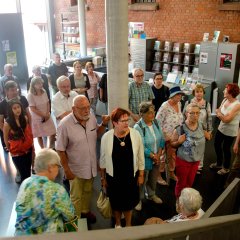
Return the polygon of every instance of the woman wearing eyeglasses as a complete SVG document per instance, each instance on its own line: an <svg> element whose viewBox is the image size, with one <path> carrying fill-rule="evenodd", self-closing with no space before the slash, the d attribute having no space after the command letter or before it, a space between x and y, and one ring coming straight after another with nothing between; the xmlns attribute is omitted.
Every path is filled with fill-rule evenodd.
<svg viewBox="0 0 240 240"><path fill-rule="evenodd" d="M150 102L142 102L140 105L139 110L141 118L135 125L134 128L139 131L143 141L144 145L145 167L145 177L144 184L140 188L140 201L135 209L139 211L142 209L142 201L145 196L145 190L146 190L148 197L152 201L157 204L161 204L162 202L161 198L158 197L155 192L156 187L157 179L159 172L160 157L162 154L162 150L164 149L165 143L162 131L159 122L155 118L155 114L154 105Z"/></svg>
<svg viewBox="0 0 240 240"><path fill-rule="evenodd" d="M174 130L173 135L171 141L171 145L177 148L176 165L176 172L177 180L175 188L175 195L177 199L178 199L183 188L188 187L192 187L198 168L200 161L204 155L205 147L205 136L202 124L198 123L200 113L200 109L198 105L192 103L187 106L186 111L186 119L184 123L180 126L179 126Z"/></svg>
<svg viewBox="0 0 240 240"><path fill-rule="evenodd" d="M131 226L132 211L139 201L139 185L143 184L144 178L144 151L141 137L138 131L128 126L130 113L128 111L121 108L115 108L111 114L111 120L113 125L113 129L104 134L101 141L101 155L100 159L101 179L102 186L106 189L116 222L115 228L121 228L121 216L123 212L126 222L126 226Z"/></svg>
<svg viewBox="0 0 240 240"><path fill-rule="evenodd" d="M189 103L188 100L185 104L184 108L183 113L185 113L187 105L190 103L192 103L197 104L200 108L200 112L199 121L203 126L204 130L206 130L207 139L210 140L211 138L211 133L213 129L212 126L211 106L209 102L207 102L204 98L205 91L202 84L196 84L195 88L192 92L192 94L194 97ZM200 174L202 170L204 157L203 157L200 162L198 172Z"/></svg>

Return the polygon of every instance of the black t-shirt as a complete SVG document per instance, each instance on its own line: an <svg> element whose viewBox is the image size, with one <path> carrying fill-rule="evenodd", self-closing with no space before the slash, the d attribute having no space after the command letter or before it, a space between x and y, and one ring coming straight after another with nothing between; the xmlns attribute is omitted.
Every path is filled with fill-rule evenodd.
<svg viewBox="0 0 240 240"><path fill-rule="evenodd" d="M167 101L169 99L170 91L169 93L169 88L167 86L161 85L163 86L159 89L157 89L153 84L152 88L153 94L154 92L155 99L152 100L152 102L155 107L155 111L157 112L160 107L161 106L163 102Z"/></svg>
<svg viewBox="0 0 240 240"><path fill-rule="evenodd" d="M0 115L3 115L4 117L5 120L8 116L8 103L6 99L4 99L0 104ZM19 99L22 105L24 110L26 110L26 107L27 109L29 105L27 100L26 97L22 96L20 96L20 99Z"/></svg>
<svg viewBox="0 0 240 240"><path fill-rule="evenodd" d="M51 77L51 84L54 86L56 86L56 82L57 78L63 75L67 75L68 71L68 69L65 63L61 63L61 65L57 65L53 63L49 68L48 71L48 73Z"/></svg>
<svg viewBox="0 0 240 240"><path fill-rule="evenodd" d="M103 89L103 95L101 101L103 102L107 102L108 100L107 85L107 74L104 74L102 77L100 82L99 83L99 88ZM99 96L100 98L100 93Z"/></svg>

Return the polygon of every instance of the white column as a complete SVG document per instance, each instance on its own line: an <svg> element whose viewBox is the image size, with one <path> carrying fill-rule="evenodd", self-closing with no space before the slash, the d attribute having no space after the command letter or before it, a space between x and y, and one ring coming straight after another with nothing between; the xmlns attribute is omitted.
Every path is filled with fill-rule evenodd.
<svg viewBox="0 0 240 240"><path fill-rule="evenodd" d="M86 31L86 27L85 10L85 0L78 0L78 14L79 24L80 42L80 51L81 57L83 57L87 56L87 46Z"/></svg>
<svg viewBox="0 0 240 240"><path fill-rule="evenodd" d="M108 76L107 80L108 86L108 111L110 114L112 110L117 107L121 107L128 110L128 0L105 0L105 16L107 55L107 72Z"/></svg>

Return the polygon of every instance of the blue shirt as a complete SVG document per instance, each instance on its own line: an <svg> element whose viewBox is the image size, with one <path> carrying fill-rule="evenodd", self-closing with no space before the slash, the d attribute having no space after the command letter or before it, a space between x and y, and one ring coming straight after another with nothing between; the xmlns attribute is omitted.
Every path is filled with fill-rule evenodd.
<svg viewBox="0 0 240 240"><path fill-rule="evenodd" d="M142 128L141 128L137 122L134 127L134 128L139 131L140 134L142 138L144 145L145 166L145 170L151 170L153 166L153 162L150 156L151 153L155 153L154 148L155 143L155 139L149 128L146 124L142 118L141 118L139 122L141 122ZM156 143L157 149L158 151L160 147L161 148L163 149L165 145L165 142L163 134L158 120L158 128L153 121L152 124L153 128L156 138Z"/></svg>

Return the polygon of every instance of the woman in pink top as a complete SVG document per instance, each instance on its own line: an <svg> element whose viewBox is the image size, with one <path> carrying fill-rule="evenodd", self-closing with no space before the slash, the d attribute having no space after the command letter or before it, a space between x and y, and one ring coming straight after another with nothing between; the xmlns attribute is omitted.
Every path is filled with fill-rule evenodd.
<svg viewBox="0 0 240 240"><path fill-rule="evenodd" d="M91 107L96 115L96 104L97 106L98 95L97 86L100 81L100 77L93 71L94 69L94 64L91 62L87 62L85 68L87 72L90 83L90 89L88 89L88 95L91 106Z"/></svg>
<svg viewBox="0 0 240 240"><path fill-rule="evenodd" d="M177 179L174 172L175 168L176 150L176 149L171 146L170 141L172 135L175 128L183 123L183 115L181 111L181 103L180 103L182 95L184 94L181 90L179 86L175 86L170 89L170 93L169 100L163 103L159 109L156 116L156 119L160 120L160 125L162 129L165 138L166 146L166 154L167 156L170 175L170 178L176 181ZM161 161L160 168L160 173L158 181L159 184L163 185L167 185L167 183L162 179L161 172L164 172L165 167L165 163Z"/></svg>
<svg viewBox="0 0 240 240"><path fill-rule="evenodd" d="M41 148L44 148L43 139L43 137L49 137L49 147L53 148L54 146L56 129L50 114L50 106L48 97L45 90L43 88L43 81L41 77L34 77L31 81L27 99L29 103L30 111L32 118L32 126L33 138L37 137L38 138L38 142Z"/></svg>

